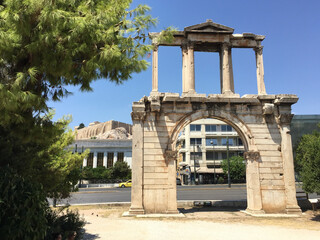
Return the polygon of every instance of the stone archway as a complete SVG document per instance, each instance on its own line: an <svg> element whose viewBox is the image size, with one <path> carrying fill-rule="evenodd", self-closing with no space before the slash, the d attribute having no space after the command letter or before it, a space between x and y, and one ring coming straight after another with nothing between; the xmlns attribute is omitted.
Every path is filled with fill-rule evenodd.
<svg viewBox="0 0 320 240"><path fill-rule="evenodd" d="M149 97L143 97L139 102L134 102L132 107L133 133L133 161L132 194L130 214L159 213L177 213L176 184L175 180L176 172L176 160L175 141L180 130L189 123L197 119L212 117L225 121L236 129L244 140L247 151L245 155L247 162L247 191L248 211L254 213L300 213L301 211L297 204L295 186L291 138L290 134L291 110L291 105L297 102L298 98L294 95L267 95L264 86L261 42L265 37L257 35L233 35L233 29L209 21L205 23L185 28L184 34L178 33L173 44L182 44L183 56L183 75L182 94L174 93L161 93L157 91L157 55L158 47L154 49L153 64L153 89ZM258 94L240 96L234 93L231 54L230 46L256 48L258 88ZM213 94L208 96L196 93L194 87L193 50L219 51L221 58L221 94ZM188 51L185 51L184 42L188 42Z"/></svg>

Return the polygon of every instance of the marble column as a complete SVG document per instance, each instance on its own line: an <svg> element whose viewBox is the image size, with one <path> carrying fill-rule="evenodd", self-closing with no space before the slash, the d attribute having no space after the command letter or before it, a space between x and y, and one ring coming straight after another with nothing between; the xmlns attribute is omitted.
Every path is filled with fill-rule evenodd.
<svg viewBox="0 0 320 240"><path fill-rule="evenodd" d="M188 87L187 85L189 76L188 69L188 51L186 43L181 46L182 52L182 93L187 93L188 91Z"/></svg>
<svg viewBox="0 0 320 240"><path fill-rule="evenodd" d="M246 175L247 197L247 207L246 211L256 214L261 214L265 213L263 209L262 200L260 181L259 165L259 161L261 161L261 158L259 152L252 151L244 152L244 156L247 162L246 171Z"/></svg>
<svg viewBox="0 0 320 240"><path fill-rule="evenodd" d="M87 158L84 158L83 161L83 167L86 167L87 165Z"/></svg>
<svg viewBox="0 0 320 240"><path fill-rule="evenodd" d="M283 174L285 187L286 201L286 210L287 214L301 214L301 210L297 203L296 194L296 189L294 173L293 153L292 150L292 143L290 131L290 125L293 115L294 114L285 113L281 114L281 111L279 117L277 118L280 129L281 139L281 150L283 162Z"/></svg>
<svg viewBox="0 0 320 240"><path fill-rule="evenodd" d="M261 95L265 95L266 93L265 85L264 80L264 69L263 60L263 56L262 51L263 53L263 47L261 46L254 48L256 59L256 68L257 80L258 94Z"/></svg>
<svg viewBox="0 0 320 240"><path fill-rule="evenodd" d="M166 154L166 160L168 163L168 205L166 213L169 214L178 214L179 212L177 209L177 197L176 178L176 166L177 152L175 151L167 151Z"/></svg>
<svg viewBox="0 0 320 240"><path fill-rule="evenodd" d="M97 168L97 152L94 152L93 161L93 168Z"/></svg>
<svg viewBox="0 0 320 240"><path fill-rule="evenodd" d="M221 87L221 93L224 94L234 94L234 91L232 91L232 88L234 88L234 84L232 82L233 78L233 74L231 72L232 67L230 67L230 63L229 61L231 58L231 52L229 55L230 50L229 46L227 43L223 43L221 46L220 57L220 67Z"/></svg>
<svg viewBox="0 0 320 240"><path fill-rule="evenodd" d="M103 166L107 168L107 160L108 152L104 152L103 162Z"/></svg>
<svg viewBox="0 0 320 240"><path fill-rule="evenodd" d="M132 178L131 201L131 206L129 210L129 214L135 215L140 214L144 214L145 212L143 205L143 184L144 152L144 120L145 114L143 111L142 113L136 112L132 112L133 129L134 137L132 140Z"/></svg>
<svg viewBox="0 0 320 240"><path fill-rule="evenodd" d="M157 93L158 91L158 45L154 45L153 49L152 62L152 92L150 93Z"/></svg>
<svg viewBox="0 0 320 240"><path fill-rule="evenodd" d="M232 49L230 48L228 53L229 63L229 70L230 84L231 92L235 93L234 84L233 68L232 59Z"/></svg>
<svg viewBox="0 0 320 240"><path fill-rule="evenodd" d="M115 152L114 153L113 166L117 161L117 154L119 153Z"/></svg>
<svg viewBox="0 0 320 240"><path fill-rule="evenodd" d="M195 93L195 74L194 57L194 48L193 44L188 44L188 77L187 88L187 92L191 93Z"/></svg>

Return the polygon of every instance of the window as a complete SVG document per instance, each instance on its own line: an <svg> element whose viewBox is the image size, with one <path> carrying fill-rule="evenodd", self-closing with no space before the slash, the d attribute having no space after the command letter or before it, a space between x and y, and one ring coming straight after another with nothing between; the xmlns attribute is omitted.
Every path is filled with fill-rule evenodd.
<svg viewBox="0 0 320 240"><path fill-rule="evenodd" d="M224 132L231 132L233 130L231 126L227 125L221 125L221 131Z"/></svg>
<svg viewBox="0 0 320 240"><path fill-rule="evenodd" d="M191 152L190 155L190 159L191 161L196 160L202 160L202 152Z"/></svg>
<svg viewBox="0 0 320 240"><path fill-rule="evenodd" d="M206 141L206 146L215 146L219 143L217 143L217 139L213 138L207 138Z"/></svg>
<svg viewBox="0 0 320 240"><path fill-rule="evenodd" d="M213 160L218 160L218 152L208 151L210 152L206 152L206 160L210 160L208 161Z"/></svg>
<svg viewBox="0 0 320 240"><path fill-rule="evenodd" d="M93 167L93 154L94 153L90 152L88 157L87 160L87 166L89 167Z"/></svg>
<svg viewBox="0 0 320 240"><path fill-rule="evenodd" d="M190 138L190 145L201 145L202 143L202 139L200 138Z"/></svg>
<svg viewBox="0 0 320 240"><path fill-rule="evenodd" d="M98 152L97 157L97 167L102 166L103 166L103 161L104 153L102 152Z"/></svg>
<svg viewBox="0 0 320 240"><path fill-rule="evenodd" d="M228 159L227 158L227 152L222 152L222 160ZM234 156L235 156L235 153L233 152L229 152L229 159Z"/></svg>
<svg viewBox="0 0 320 240"><path fill-rule="evenodd" d="M107 159L107 168L109 168L113 167L114 153L112 152L108 152Z"/></svg>
<svg viewBox="0 0 320 240"><path fill-rule="evenodd" d="M201 131L201 125L199 125L191 124L190 127L190 131Z"/></svg>
<svg viewBox="0 0 320 240"><path fill-rule="evenodd" d="M122 162L124 161L124 152L118 152L117 157L117 161Z"/></svg>
<svg viewBox="0 0 320 240"><path fill-rule="evenodd" d="M241 138L238 138L238 146L243 146L243 143Z"/></svg>
<svg viewBox="0 0 320 240"><path fill-rule="evenodd" d="M227 138L222 138L221 141L221 145L226 146L227 144ZM229 145L229 146L233 146L233 144L234 142L232 138L230 138L228 139Z"/></svg>
<svg viewBox="0 0 320 240"><path fill-rule="evenodd" d="M216 132L217 130L216 129L216 125L205 125L205 131L208 132Z"/></svg>

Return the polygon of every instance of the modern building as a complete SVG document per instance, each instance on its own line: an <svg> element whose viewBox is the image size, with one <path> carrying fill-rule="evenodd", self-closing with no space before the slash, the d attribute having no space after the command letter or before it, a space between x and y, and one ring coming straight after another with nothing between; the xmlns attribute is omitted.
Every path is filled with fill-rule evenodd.
<svg viewBox="0 0 320 240"><path fill-rule="evenodd" d="M89 124L89 126L81 129L76 129L76 139L73 147L75 151L80 152L90 149L89 156L83 160L83 167L89 166L95 168L101 166L108 168L112 167L117 161L122 161L127 162L131 169L132 163L132 125L112 120L107 122L101 123L97 121Z"/></svg>
<svg viewBox="0 0 320 240"><path fill-rule="evenodd" d="M179 147L178 160L179 171L184 184L189 184L194 178L194 165L200 183L214 183L223 172L221 165L222 160L227 158L227 147L229 150L229 157L237 155L242 156L244 151L243 143L237 132L230 126L223 122L216 119L202 119L193 122L185 127L178 137L177 143Z"/></svg>

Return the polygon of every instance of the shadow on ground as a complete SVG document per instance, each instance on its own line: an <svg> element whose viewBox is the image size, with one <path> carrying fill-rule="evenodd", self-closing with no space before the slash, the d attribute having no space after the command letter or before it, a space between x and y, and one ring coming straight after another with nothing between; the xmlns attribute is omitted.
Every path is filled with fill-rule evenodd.
<svg viewBox="0 0 320 240"><path fill-rule="evenodd" d="M82 239L85 240L89 240L102 239L98 236L100 235L94 234L84 233L86 234L84 234Z"/></svg>
<svg viewBox="0 0 320 240"><path fill-rule="evenodd" d="M320 214L318 214L320 213L316 214L310 219L313 221L320 222Z"/></svg>
<svg viewBox="0 0 320 240"><path fill-rule="evenodd" d="M184 214L200 212L231 212L238 212L246 209L232 208L225 208L207 207L194 207L192 208L178 208L179 211Z"/></svg>

